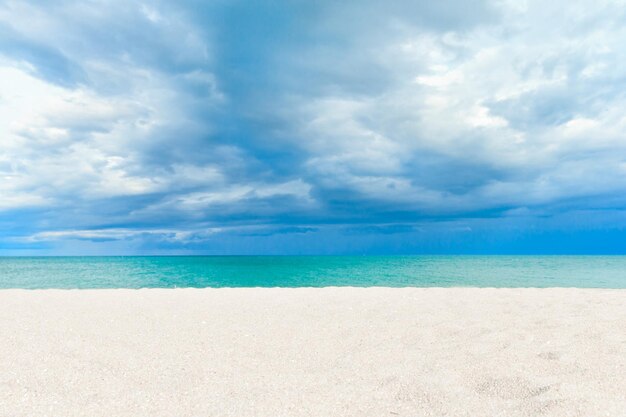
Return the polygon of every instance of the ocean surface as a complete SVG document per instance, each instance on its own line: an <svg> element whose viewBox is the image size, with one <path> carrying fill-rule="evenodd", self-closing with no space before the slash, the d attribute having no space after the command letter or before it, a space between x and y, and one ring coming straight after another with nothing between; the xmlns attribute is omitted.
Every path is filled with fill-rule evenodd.
<svg viewBox="0 0 626 417"><path fill-rule="evenodd" d="M570 287L593 288L626 288L626 256L228 256L182 257L0 257L0 288L22 288L31 289L54 288L164 288L187 287L320 287L324 286L453 287Z"/></svg>

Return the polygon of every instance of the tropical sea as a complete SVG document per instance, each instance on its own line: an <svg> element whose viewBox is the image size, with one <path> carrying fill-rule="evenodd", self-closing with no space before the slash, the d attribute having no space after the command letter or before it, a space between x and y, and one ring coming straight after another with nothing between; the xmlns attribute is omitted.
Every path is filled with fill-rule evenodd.
<svg viewBox="0 0 626 417"><path fill-rule="evenodd" d="M0 257L0 288L44 289L49 288L161 288L192 287L305 287L348 286L363 287L374 286L397 287L569 287L592 288L626 288L626 256L188 256L169 257Z"/></svg>

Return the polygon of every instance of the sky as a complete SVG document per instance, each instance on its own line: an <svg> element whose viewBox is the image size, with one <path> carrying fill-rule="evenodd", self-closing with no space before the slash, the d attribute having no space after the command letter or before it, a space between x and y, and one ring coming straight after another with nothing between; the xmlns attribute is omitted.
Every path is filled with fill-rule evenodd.
<svg viewBox="0 0 626 417"><path fill-rule="evenodd" d="M626 254L626 1L445 0L355 1L191 0L131 2L121 0L46 1L0 0L0 255L282 254L543 253Z"/></svg>

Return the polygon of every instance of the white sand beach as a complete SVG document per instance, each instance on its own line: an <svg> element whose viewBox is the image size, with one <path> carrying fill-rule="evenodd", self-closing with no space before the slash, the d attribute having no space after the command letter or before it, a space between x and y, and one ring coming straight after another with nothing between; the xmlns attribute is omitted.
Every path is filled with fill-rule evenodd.
<svg viewBox="0 0 626 417"><path fill-rule="evenodd" d="M273 416L626 416L626 290L548 289L386 289L325 288L313 289L40 290L0 290L0 416Z"/></svg>

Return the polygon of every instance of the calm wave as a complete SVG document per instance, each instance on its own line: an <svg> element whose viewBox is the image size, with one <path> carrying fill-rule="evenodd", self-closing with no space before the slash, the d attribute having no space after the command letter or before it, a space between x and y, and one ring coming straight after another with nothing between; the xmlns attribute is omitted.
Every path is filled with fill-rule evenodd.
<svg viewBox="0 0 626 417"><path fill-rule="evenodd" d="M381 286L398 287L408 286L423 287L433 286L512 287L559 287L626 288L626 256L353 256L304 256L300 257L260 256L210 256L202 257L47 257L0 258L0 288L88 288L263 287Z"/></svg>

